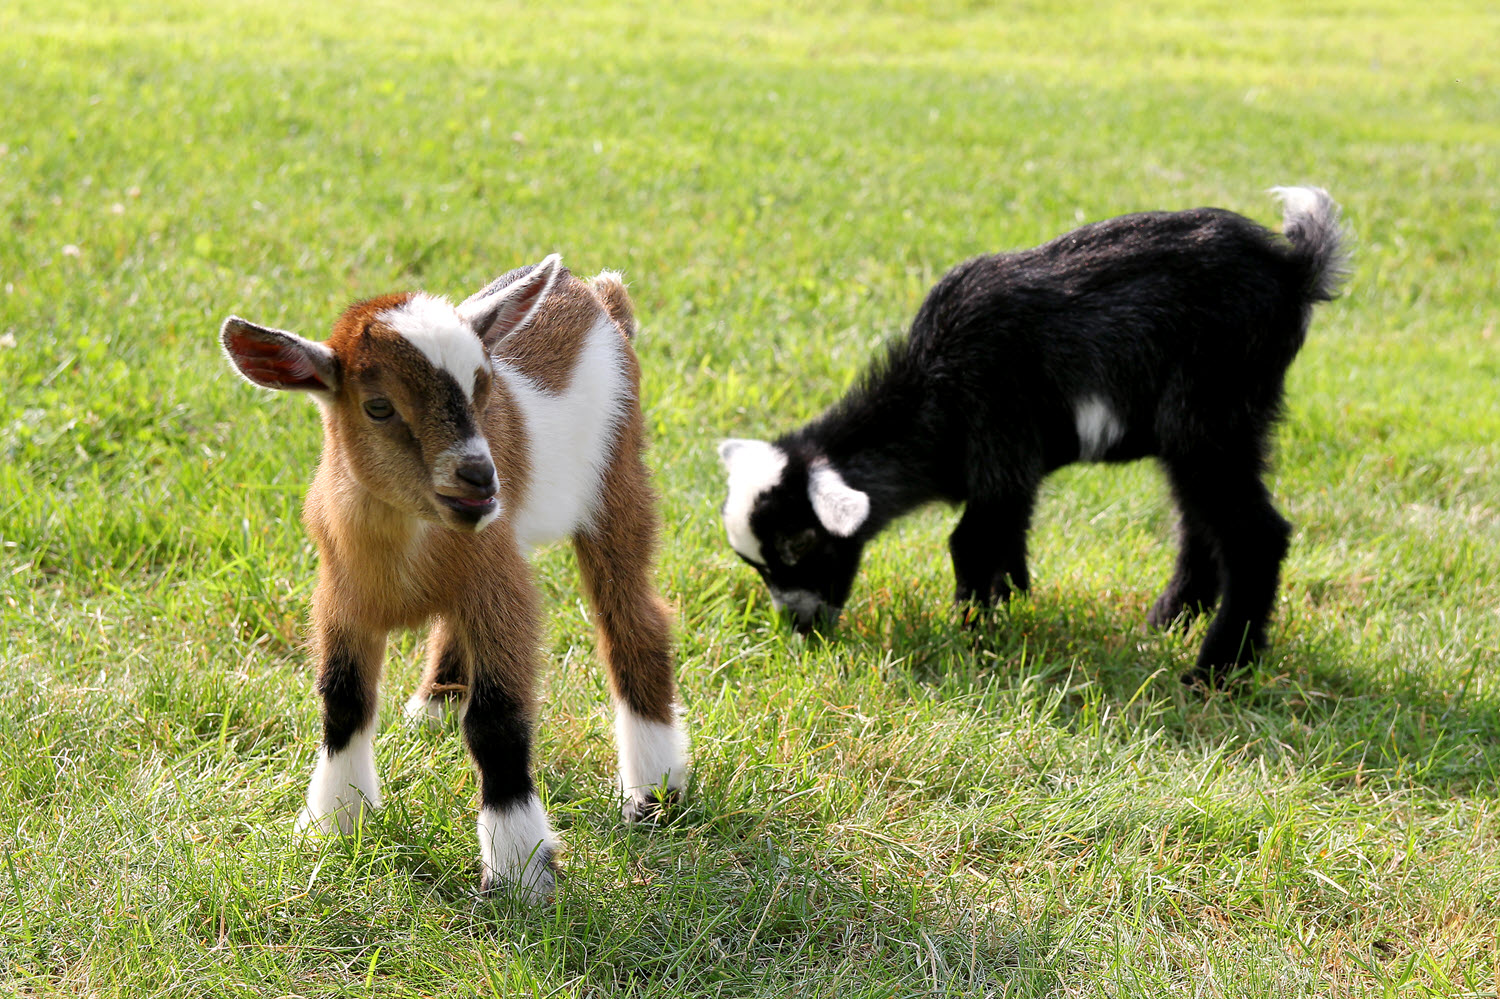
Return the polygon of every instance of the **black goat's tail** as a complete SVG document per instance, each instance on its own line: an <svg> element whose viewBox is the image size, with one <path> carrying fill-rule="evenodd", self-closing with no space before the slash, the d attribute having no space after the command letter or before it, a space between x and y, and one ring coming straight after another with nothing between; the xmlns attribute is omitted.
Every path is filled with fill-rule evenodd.
<svg viewBox="0 0 1500 1000"><path fill-rule="evenodd" d="M1305 294L1308 301L1327 301L1336 297L1350 271L1350 235L1340 222L1341 210L1325 189L1313 187L1274 187L1270 192L1281 201L1283 208L1283 233L1293 245L1295 255L1305 268Z"/></svg>

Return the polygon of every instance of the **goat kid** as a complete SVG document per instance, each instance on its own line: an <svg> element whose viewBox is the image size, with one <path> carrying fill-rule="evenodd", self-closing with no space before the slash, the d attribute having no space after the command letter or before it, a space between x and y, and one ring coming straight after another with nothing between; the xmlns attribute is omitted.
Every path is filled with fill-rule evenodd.
<svg viewBox="0 0 1500 1000"><path fill-rule="evenodd" d="M764 578L777 610L790 610L800 631L833 627L849 594L865 544L899 515L935 499L965 506L949 541L959 605L990 606L1029 586L1025 542L1038 486L1047 473L1074 462L1124 462L1154 455L1164 468L1180 511L1180 548L1174 576L1149 613L1150 624L1164 628L1219 603L1187 683L1218 683L1262 649L1291 527L1274 509L1263 481L1271 433L1280 414L1285 372L1304 341L1313 303L1334 298L1347 268L1336 203L1320 188L1278 188L1284 209L1282 237L1235 213L1214 209L1135 214L1087 225L1035 249L975 258L953 268L930 290L906 337L893 342L847 395L815 421L774 441L728 440L718 448L729 482L722 518L731 547Z"/></svg>
<svg viewBox="0 0 1500 1000"><path fill-rule="evenodd" d="M321 555L311 614L323 708L323 743L298 828L348 834L365 808L381 804L372 746L377 727L377 689L388 631L431 623L426 669L407 714L438 719L461 698L462 729L480 778L479 837L484 888L513 883L533 899L551 892L556 839L534 789L530 762L539 637L538 602L526 557L538 544L571 536L591 604L612 693L625 820L649 820L684 787L687 741L678 721L668 614L652 583L657 505L642 458L643 432L632 306L619 276L607 271L586 282L573 278L555 255L504 275L458 306L424 293L391 294L351 306L322 344L230 316L220 338L234 369L258 387L306 392L320 405L325 445L304 506L304 522Z"/></svg>

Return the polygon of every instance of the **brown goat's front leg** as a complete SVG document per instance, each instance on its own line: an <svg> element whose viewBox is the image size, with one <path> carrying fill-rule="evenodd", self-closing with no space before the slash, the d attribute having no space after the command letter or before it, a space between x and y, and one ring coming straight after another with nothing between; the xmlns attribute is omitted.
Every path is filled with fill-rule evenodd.
<svg viewBox="0 0 1500 1000"><path fill-rule="evenodd" d="M323 742L297 829L329 833L351 833L365 808L380 806L379 784L374 765L373 741L377 726L377 694L386 634L335 622L321 586L314 600L314 620L319 663L317 689L323 700Z"/></svg>
<svg viewBox="0 0 1500 1000"><path fill-rule="evenodd" d="M553 859L558 844L535 789L531 772L533 693L538 641L536 598L526 563L517 556L513 564L497 568L488 587L468 595L463 606L448 621L451 642L468 660L468 693L463 713L463 732L477 770L480 784L479 840L484 891L515 884L531 901L547 897L555 886Z"/></svg>
<svg viewBox="0 0 1500 1000"><path fill-rule="evenodd" d="M669 610L652 583L657 504L638 461L621 473L618 466L591 529L573 538L583 580L595 612L598 641L606 664L615 708L615 727L624 816L627 822L656 821L666 803L678 798L686 782L688 740L678 717Z"/></svg>

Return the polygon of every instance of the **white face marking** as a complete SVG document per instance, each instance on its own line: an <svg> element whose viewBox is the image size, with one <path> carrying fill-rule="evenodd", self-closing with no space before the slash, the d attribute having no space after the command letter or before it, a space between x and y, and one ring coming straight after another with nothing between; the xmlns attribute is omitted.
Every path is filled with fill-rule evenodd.
<svg viewBox="0 0 1500 1000"><path fill-rule="evenodd" d="M403 305L382 312L376 317L416 346L436 369L450 374L468 399L472 401L477 371L488 367L490 362L475 331L445 299L418 292Z"/></svg>
<svg viewBox="0 0 1500 1000"><path fill-rule="evenodd" d="M849 486L838 472L825 461L819 460L810 467L809 498L814 511L825 529L835 536L848 538L857 531L869 514L870 502L867 494Z"/></svg>
<svg viewBox="0 0 1500 1000"><path fill-rule="evenodd" d="M505 809L483 808L478 816L478 835L482 868L486 879L496 877L518 886L528 900L535 902L546 898L553 890L555 880L548 863L559 843L535 794L525 801Z"/></svg>
<svg viewBox="0 0 1500 1000"><path fill-rule="evenodd" d="M357 731L342 751L330 754L326 746L320 749L318 760L308 792L306 805L297 821L297 830L331 834L351 834L365 807L378 808L381 802L373 752L373 739L378 724L374 719L365 728Z"/></svg>
<svg viewBox="0 0 1500 1000"><path fill-rule="evenodd" d="M1082 398L1075 402L1075 423L1080 445L1080 458L1088 462L1102 458L1112 446L1120 440L1124 431L1123 425L1104 399L1096 395Z"/></svg>
<svg viewBox="0 0 1500 1000"><path fill-rule="evenodd" d="M598 504L603 477L614 451L620 424L634 399L625 375L624 344L613 321L601 312L588 334L565 390L555 394L542 389L510 366L497 362L495 370L523 416L532 469L526 494L513 519L517 541L523 551L567 536L589 525Z"/></svg>
<svg viewBox="0 0 1500 1000"><path fill-rule="evenodd" d="M679 790L686 784L688 737L679 724L665 724L642 718L624 704L616 702L615 731L622 791L625 800L645 802L652 791L664 784L668 789Z"/></svg>
<svg viewBox="0 0 1500 1000"><path fill-rule="evenodd" d="M725 441L719 446L719 455L728 473L728 496L723 511L723 521L731 547L741 555L760 565L766 564L759 540L750 526L750 518L756 502L761 495L779 484L788 460L786 452L765 441L734 439Z"/></svg>

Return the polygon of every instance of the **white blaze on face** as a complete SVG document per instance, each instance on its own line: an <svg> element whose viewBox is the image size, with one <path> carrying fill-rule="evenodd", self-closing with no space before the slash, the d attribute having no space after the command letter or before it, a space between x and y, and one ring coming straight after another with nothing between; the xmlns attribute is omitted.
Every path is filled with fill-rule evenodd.
<svg viewBox="0 0 1500 1000"><path fill-rule="evenodd" d="M1099 460L1122 437L1124 429L1119 419L1103 398L1095 395L1082 398L1075 403L1075 423L1080 446L1080 459L1087 461Z"/></svg>
<svg viewBox="0 0 1500 1000"><path fill-rule="evenodd" d="M468 399L473 400L476 372L489 366L490 362L484 351L479 336L446 299L418 292L404 304L381 312L377 318L401 335L421 351L434 368L450 374Z"/></svg>
<svg viewBox="0 0 1500 1000"><path fill-rule="evenodd" d="M750 518L756 502L760 496L780 483L788 458L784 451L764 441L734 439L723 441L719 447L719 456L728 473L728 496L723 511L723 521L730 544L741 555L760 565L766 564L759 540L751 529Z"/></svg>

